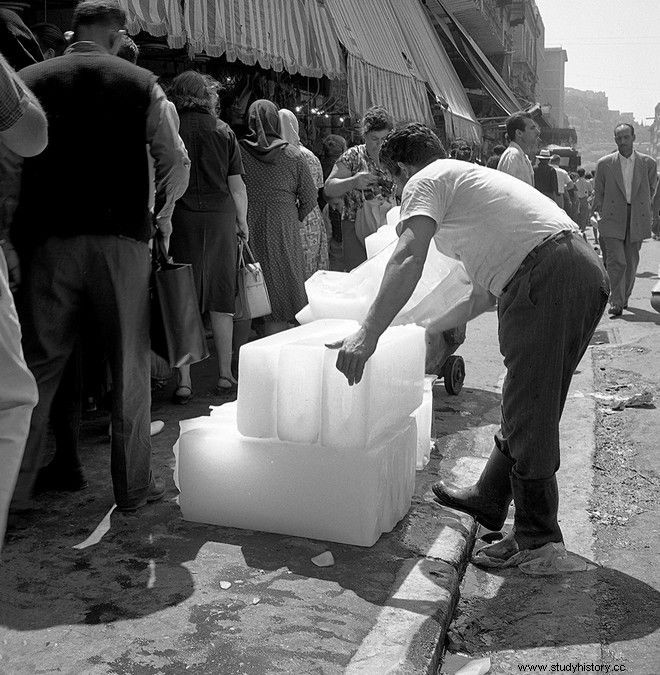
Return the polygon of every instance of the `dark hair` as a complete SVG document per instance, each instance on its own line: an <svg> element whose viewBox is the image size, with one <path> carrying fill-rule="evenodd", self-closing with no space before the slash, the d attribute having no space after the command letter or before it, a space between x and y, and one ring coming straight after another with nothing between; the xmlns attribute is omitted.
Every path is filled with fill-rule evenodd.
<svg viewBox="0 0 660 675"><path fill-rule="evenodd" d="M66 48L67 44L62 30L57 26L50 23L43 22L33 25L30 29L37 40L43 52L52 49L56 56L62 55Z"/></svg>
<svg viewBox="0 0 660 675"><path fill-rule="evenodd" d="M100 25L109 25L116 26L121 29L125 26L127 18L125 12L116 0L82 0L75 8L73 13L72 26L73 32L77 33L79 27L83 26Z"/></svg>
<svg viewBox="0 0 660 675"><path fill-rule="evenodd" d="M218 89L218 83L211 77L192 70L188 70L176 76L168 89L168 96L179 112L192 109L203 109L212 114L216 114L215 108L217 101L216 93Z"/></svg>
<svg viewBox="0 0 660 675"><path fill-rule="evenodd" d="M386 166L393 176L397 176L400 172L397 162L417 166L424 166L438 159L445 159L447 155L442 143L431 129L421 123L410 123L399 129L392 130L384 140L380 150L380 159Z"/></svg>
<svg viewBox="0 0 660 675"><path fill-rule="evenodd" d="M556 154L552 154L550 158L550 163L554 164L558 164L560 161L560 157L559 155L555 153Z"/></svg>
<svg viewBox="0 0 660 675"><path fill-rule="evenodd" d="M119 57L136 65L139 54L139 49L136 43L127 35L122 35L121 42L116 54Z"/></svg>
<svg viewBox="0 0 660 675"><path fill-rule="evenodd" d="M633 135L635 135L635 130L633 124L626 122L621 122L615 126L614 131L616 134L616 130L621 127L628 127Z"/></svg>
<svg viewBox="0 0 660 675"><path fill-rule="evenodd" d="M533 120L532 116L528 113L522 112L517 112L510 116L506 121L506 131L510 141L516 141L516 130L520 130L524 132L527 124L527 120Z"/></svg>
<svg viewBox="0 0 660 675"><path fill-rule="evenodd" d="M584 176L588 179L591 179L593 176L594 175L590 172L589 172Z"/></svg>
<svg viewBox="0 0 660 675"><path fill-rule="evenodd" d="M577 174L581 177L585 175L585 169L581 167L580 166L577 170Z"/></svg>
<svg viewBox="0 0 660 675"><path fill-rule="evenodd" d="M504 145L498 144L499 145L495 145L492 149L492 154L495 155L499 155L503 154L506 149Z"/></svg>
<svg viewBox="0 0 660 675"><path fill-rule="evenodd" d="M362 125L363 133L367 133L373 131L380 131L394 128L394 120L391 114L382 106L375 106L368 109L364 114L362 121Z"/></svg>

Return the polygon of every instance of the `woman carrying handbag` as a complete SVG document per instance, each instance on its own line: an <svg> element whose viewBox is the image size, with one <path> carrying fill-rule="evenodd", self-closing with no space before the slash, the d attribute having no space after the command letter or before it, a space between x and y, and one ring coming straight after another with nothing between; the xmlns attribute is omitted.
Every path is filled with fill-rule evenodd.
<svg viewBox="0 0 660 675"><path fill-rule="evenodd" d="M236 228L247 238L247 196L242 176L244 171L239 147L233 131L217 117L218 85L212 78L194 71L186 71L174 79L168 93L180 116L180 134L191 158L191 171L188 189L175 206L170 252L177 262L192 263L200 310L209 314L218 360L218 379L214 394L219 395L236 392L237 382L231 370L232 342L236 270ZM183 366L178 369L179 378L173 401L186 404L193 396L190 367Z"/></svg>

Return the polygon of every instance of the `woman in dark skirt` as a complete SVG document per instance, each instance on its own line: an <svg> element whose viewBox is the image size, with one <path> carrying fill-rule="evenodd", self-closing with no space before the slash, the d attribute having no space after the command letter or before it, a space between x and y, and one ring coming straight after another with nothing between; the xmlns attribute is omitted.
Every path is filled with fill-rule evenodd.
<svg viewBox="0 0 660 675"><path fill-rule="evenodd" d="M247 238L247 193L242 179L243 167L239 146L232 130L216 116L217 84L213 79L194 71L185 71L173 80L169 94L180 116L180 133L191 159L190 181L186 193L177 201L173 216L173 231L170 243L170 252L176 262L192 264L201 312L209 313L218 360L219 374L216 394L236 390L236 381L231 370L232 341L237 249L237 233ZM192 396L190 366L179 368L179 383L173 399L180 403L187 403Z"/></svg>

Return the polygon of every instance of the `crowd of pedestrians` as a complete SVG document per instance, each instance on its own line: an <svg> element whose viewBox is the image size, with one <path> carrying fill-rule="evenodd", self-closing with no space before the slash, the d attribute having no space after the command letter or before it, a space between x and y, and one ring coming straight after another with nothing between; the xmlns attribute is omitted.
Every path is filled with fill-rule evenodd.
<svg viewBox="0 0 660 675"><path fill-rule="evenodd" d="M153 73L136 65L139 48L125 32L126 12L113 0L85 0L76 7L69 37L53 24L36 24L31 31L13 11L0 9L1 86L0 154L2 214L1 303L0 453L7 461L0 485L0 540L9 503L14 516L28 511L39 492L80 490L87 485L77 450L83 397L90 380L101 380L110 400L111 472L117 510L130 512L162 497L165 489L151 463L150 421L151 377L156 359L149 346L149 305L150 251L155 238L175 261L192 265L200 312L208 318L218 359L216 395L236 392L237 376L233 355L246 338L245 321L234 321L239 241L248 241L264 272L272 309L260 328L266 335L290 327L307 301L303 283L319 269L350 270L364 259L365 228L378 226L367 221L357 238L354 223L368 200L384 214L395 202L391 177L380 165L378 148L395 123L387 111L379 107L364 114L365 144L349 149L343 136L326 136L319 158L301 143L297 116L267 100L253 101L247 113L246 133L239 139L219 115L219 84L211 77L192 70L177 75L164 90ZM190 366L177 369L173 401L185 405L194 395ZM54 455L45 447L49 423L56 439ZM347 180L336 189L336 167Z"/></svg>

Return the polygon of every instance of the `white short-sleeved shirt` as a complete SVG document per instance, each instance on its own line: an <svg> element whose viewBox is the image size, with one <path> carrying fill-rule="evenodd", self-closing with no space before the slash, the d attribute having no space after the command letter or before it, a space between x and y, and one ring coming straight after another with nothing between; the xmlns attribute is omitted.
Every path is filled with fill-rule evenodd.
<svg viewBox="0 0 660 675"><path fill-rule="evenodd" d="M575 230L575 225L563 209L531 186L503 172L452 159L437 160L416 173L408 182L403 190L400 217L401 223L413 216L424 215L436 221L435 243L440 252L463 263L472 280L498 297L530 251L549 235L565 230Z"/></svg>
<svg viewBox="0 0 660 675"><path fill-rule="evenodd" d="M567 186L572 182L569 174L563 168L553 165L555 170L557 174L558 184L558 190L559 194L563 195Z"/></svg>

